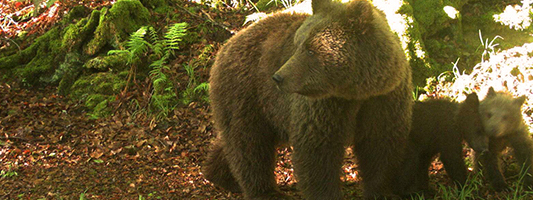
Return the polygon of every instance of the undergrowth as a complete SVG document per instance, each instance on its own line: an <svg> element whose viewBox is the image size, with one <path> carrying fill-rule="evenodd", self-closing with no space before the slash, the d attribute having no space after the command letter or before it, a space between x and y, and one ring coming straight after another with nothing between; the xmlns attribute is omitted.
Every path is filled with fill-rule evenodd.
<svg viewBox="0 0 533 200"><path fill-rule="evenodd" d="M187 22L173 24L169 29L161 38L153 27L147 26L142 27L132 34L126 45L127 49L123 50L113 50L108 52L109 55L121 53L125 53L129 55L128 63L131 67L128 79L129 83L136 72L136 67L143 59L147 58L152 61L149 66L150 68L149 75L151 83L151 91L149 111L158 120L166 117L177 106L181 104L186 105L196 100L207 101L208 82L199 83L195 74L195 67L184 64L184 68L189 78L188 84L186 89L182 91L178 91L178 87L170 78L171 69L168 63L171 59L175 57L175 52L180 49L180 45L187 31Z"/></svg>

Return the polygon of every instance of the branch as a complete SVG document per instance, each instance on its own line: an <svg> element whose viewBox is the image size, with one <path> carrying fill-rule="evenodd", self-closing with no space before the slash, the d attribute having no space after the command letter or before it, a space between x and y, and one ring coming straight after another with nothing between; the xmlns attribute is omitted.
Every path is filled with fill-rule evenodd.
<svg viewBox="0 0 533 200"><path fill-rule="evenodd" d="M177 5L178 7L179 8L183 10L192 16L201 20L210 22L211 23L214 25L218 26L231 33L232 34L235 32L231 30L226 26L217 22L213 19L212 18L209 14L202 10L200 10L203 14L207 16L208 18L206 19L196 14L191 12L183 7L179 5Z"/></svg>

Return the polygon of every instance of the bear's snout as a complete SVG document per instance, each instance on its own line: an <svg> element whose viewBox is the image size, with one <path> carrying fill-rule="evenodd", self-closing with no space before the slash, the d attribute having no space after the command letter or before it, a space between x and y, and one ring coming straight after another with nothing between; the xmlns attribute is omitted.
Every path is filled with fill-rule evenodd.
<svg viewBox="0 0 533 200"><path fill-rule="evenodd" d="M274 74L272 77L272 78L277 84L281 84L283 80L283 77L277 74Z"/></svg>

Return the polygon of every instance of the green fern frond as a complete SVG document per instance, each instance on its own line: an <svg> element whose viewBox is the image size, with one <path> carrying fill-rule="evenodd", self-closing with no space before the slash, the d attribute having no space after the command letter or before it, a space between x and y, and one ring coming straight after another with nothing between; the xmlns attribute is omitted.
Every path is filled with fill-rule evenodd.
<svg viewBox="0 0 533 200"><path fill-rule="evenodd" d="M145 26L140 28L135 32L131 35L129 40L126 44L128 51L130 51L130 56L140 56L146 53L148 50L152 45L144 39L144 35L145 36L147 31L147 27Z"/></svg>
<svg viewBox="0 0 533 200"><path fill-rule="evenodd" d="M186 34L186 29L188 25L185 21L181 23L177 23L171 26L167 33L164 36L167 50L177 50L179 49L179 45L182 40L182 39Z"/></svg>
<svg viewBox="0 0 533 200"><path fill-rule="evenodd" d="M195 87L193 91L194 93L198 93L199 91L203 91L207 92L209 89L209 83L205 82L202 83Z"/></svg>
<svg viewBox="0 0 533 200"><path fill-rule="evenodd" d="M161 40L158 35L156 30L152 27L149 27L148 30L148 36L149 41L152 45L151 47L153 54L155 54L157 58L162 58L165 54L165 47L164 40Z"/></svg>

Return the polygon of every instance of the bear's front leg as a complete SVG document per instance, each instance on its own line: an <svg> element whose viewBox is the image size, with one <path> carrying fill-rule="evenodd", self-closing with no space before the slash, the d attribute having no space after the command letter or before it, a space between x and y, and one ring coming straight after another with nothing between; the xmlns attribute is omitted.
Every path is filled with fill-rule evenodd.
<svg viewBox="0 0 533 200"><path fill-rule="evenodd" d="M412 98L405 94L410 94L409 87L397 90L387 95L375 97L365 101L362 105L357 116L357 128L355 138L354 150L358 161L358 165L364 186L364 196L368 199L393 197L395 196L393 188L402 187L399 183L394 182L402 163L409 133L411 124L412 102Z"/></svg>
<svg viewBox="0 0 533 200"><path fill-rule="evenodd" d="M301 127L308 132L299 132L297 136L292 139L293 151L292 158L299 189L302 191L304 198L310 200L315 199L319 200L324 199L343 199L340 177L344 154L344 144L339 140L338 136L332 136L333 133L316 130L317 127L311 124L306 127Z"/></svg>

